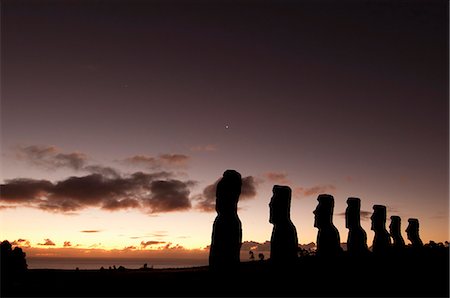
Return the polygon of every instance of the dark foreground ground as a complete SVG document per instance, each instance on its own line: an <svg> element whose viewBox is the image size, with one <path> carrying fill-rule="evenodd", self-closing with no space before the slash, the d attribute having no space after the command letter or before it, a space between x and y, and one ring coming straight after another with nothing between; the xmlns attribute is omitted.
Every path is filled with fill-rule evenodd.
<svg viewBox="0 0 450 298"><path fill-rule="evenodd" d="M376 258L372 256L358 259L343 257L327 260L312 256L301 258L289 268L275 268L268 261L262 262L258 261L242 263L238 270L221 274L210 272L208 267L177 269L123 270L28 270L24 274L15 277L2 275L1 297L14 296L18 297L43 296L49 297L80 296L88 297L99 296L113 297L118 296L144 296L148 297L169 296L242 296L265 297L269 296L314 297L377 297L381 296L424 297L449 297L449 263L448 248L437 253L416 255L412 254L401 254L388 258Z"/></svg>

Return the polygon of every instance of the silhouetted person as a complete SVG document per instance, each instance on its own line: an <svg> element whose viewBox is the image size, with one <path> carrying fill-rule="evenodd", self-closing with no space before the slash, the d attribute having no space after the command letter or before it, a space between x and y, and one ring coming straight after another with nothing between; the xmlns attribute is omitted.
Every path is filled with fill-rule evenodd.
<svg viewBox="0 0 450 298"><path fill-rule="evenodd" d="M349 254L354 255L360 255L368 253L367 239L367 235L360 223L360 214L361 200L358 198L353 198L351 197L347 199L347 206L345 215L346 223L346 228L349 228L347 243L347 250Z"/></svg>
<svg viewBox="0 0 450 298"><path fill-rule="evenodd" d="M297 259L298 243L297 232L295 227L290 218L291 194L291 189L287 186L283 186L275 185L273 188L273 195L269 204L270 212L269 222L273 224L273 229L271 239L271 243L270 258L272 263L279 265L285 265L294 264Z"/></svg>
<svg viewBox="0 0 450 298"><path fill-rule="evenodd" d="M423 243L419 235L419 223L418 219L413 218L409 218L408 221L408 226L406 230L408 241L409 239L412 245L412 246L416 248L423 247Z"/></svg>
<svg viewBox="0 0 450 298"><path fill-rule="evenodd" d="M254 261L255 259L253 251L250 250L249 252L250 258L249 256L250 260Z"/></svg>
<svg viewBox="0 0 450 298"><path fill-rule="evenodd" d="M319 203L318 204L314 212L315 217L314 226L318 228L317 243L317 256L335 256L341 253L342 249L340 245L340 238L339 233L337 229L332 222L334 205L334 200L333 196L326 194L320 194L317 199Z"/></svg>
<svg viewBox="0 0 450 298"><path fill-rule="evenodd" d="M391 216L391 222L389 226L390 234L393 240L393 248L397 249L401 249L405 247L405 243L403 238L401 234L401 218L398 216Z"/></svg>
<svg viewBox="0 0 450 298"><path fill-rule="evenodd" d="M221 270L234 269L239 265L240 259L240 250L242 242L242 233L241 222L237 213L237 206L241 190L242 183L241 176L237 171L227 169L224 173L222 178L217 185L216 196L216 211L218 214L213 225L212 240L210 249L209 262L210 268L214 270Z"/></svg>
<svg viewBox="0 0 450 298"><path fill-rule="evenodd" d="M386 253L389 249L391 245L391 241L390 236L386 228L386 206L382 205L374 205L373 208L374 211L371 217L372 223L371 229L375 232L372 249L374 253L378 254L382 254Z"/></svg>

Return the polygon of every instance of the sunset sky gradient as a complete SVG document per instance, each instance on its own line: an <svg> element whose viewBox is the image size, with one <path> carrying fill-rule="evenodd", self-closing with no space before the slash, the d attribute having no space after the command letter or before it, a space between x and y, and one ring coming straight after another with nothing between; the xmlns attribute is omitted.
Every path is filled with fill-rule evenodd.
<svg viewBox="0 0 450 298"><path fill-rule="evenodd" d="M1 61L1 177L0 222L1 240L18 241L32 249L51 248L113 249L127 251L158 249L203 249L209 245L214 217L214 184L226 169L238 170L244 179L243 192L239 204L244 240L263 243L270 238L272 226L268 221L271 190L274 184L289 185L293 190L291 216L301 244L315 242L317 231L313 226L313 214L320 192L335 196L334 222L344 243L347 237L343 214L348 196L361 197L362 224L368 235L369 247L373 237L369 218L374 204L387 205L388 214L401 216L404 239L408 217L420 219L420 233L424 242L448 240L449 197L448 7L447 1L231 1L38 1L6 0L1 3L2 30Z"/></svg>

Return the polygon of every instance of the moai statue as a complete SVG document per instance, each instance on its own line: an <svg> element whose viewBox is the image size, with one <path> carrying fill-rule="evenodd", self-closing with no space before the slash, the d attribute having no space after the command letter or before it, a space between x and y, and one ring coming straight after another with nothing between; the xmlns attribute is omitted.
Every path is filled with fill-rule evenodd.
<svg viewBox="0 0 450 298"><path fill-rule="evenodd" d="M212 240L210 249L209 262L210 268L217 271L232 270L236 270L240 262L240 250L242 242L242 233L241 222L237 213L237 206L241 190L242 182L241 175L236 171L232 170L228 170L224 172L222 179L217 183L216 198L216 208L217 216L213 225Z"/></svg>
<svg viewBox="0 0 450 298"><path fill-rule="evenodd" d="M418 219L413 218L409 218L408 221L408 226L406 230L408 241L409 239L413 247L422 247L423 243L419 235L419 223Z"/></svg>
<svg viewBox="0 0 450 298"><path fill-rule="evenodd" d="M283 266L287 266L295 264L298 256L298 241L296 229L290 218L291 194L291 188L287 186L274 185L273 190L273 195L269 204L270 212L269 222L273 224L273 229L271 239L270 259L273 264Z"/></svg>
<svg viewBox="0 0 450 298"><path fill-rule="evenodd" d="M347 243L347 249L349 254L354 255L361 255L366 254L369 252L367 244L367 235L360 223L360 217L361 199L351 197L347 199L347 206L345 215L346 223L346 228L349 229Z"/></svg>
<svg viewBox="0 0 450 298"><path fill-rule="evenodd" d="M332 221L333 217L334 201L334 197L330 195L326 194L320 194L317 199L319 203L318 204L314 212L315 217L314 226L318 228L317 243L317 256L335 256L339 255L342 251L340 244L340 238L339 233L337 229L334 225Z"/></svg>
<svg viewBox="0 0 450 298"><path fill-rule="evenodd" d="M390 234L393 240L393 247L396 249L401 249L405 247L405 243L403 238L401 234L401 218L398 216L391 216L391 222L389 226Z"/></svg>
<svg viewBox="0 0 450 298"><path fill-rule="evenodd" d="M386 206L382 205L374 205L373 208L374 211L371 217L372 223L371 229L375 232L372 249L374 253L379 254L383 254L387 253L391 245L391 241L390 236L386 228Z"/></svg>

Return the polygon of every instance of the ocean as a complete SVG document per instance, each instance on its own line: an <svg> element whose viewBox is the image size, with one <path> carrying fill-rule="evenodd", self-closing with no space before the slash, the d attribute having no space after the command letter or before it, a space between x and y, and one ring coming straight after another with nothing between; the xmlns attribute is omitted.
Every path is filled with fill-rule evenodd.
<svg viewBox="0 0 450 298"><path fill-rule="evenodd" d="M82 269L99 269L103 267L106 269L115 265L117 267L122 266L128 269L138 269L143 267L146 262L148 268L160 269L165 268L182 268L202 266L208 265L208 259L185 259L163 258L71 258L49 257L26 257L28 269L67 269L72 270L77 268Z"/></svg>

